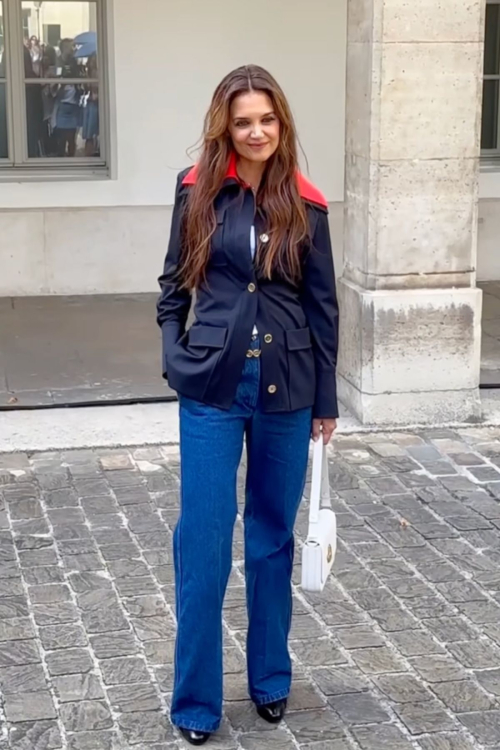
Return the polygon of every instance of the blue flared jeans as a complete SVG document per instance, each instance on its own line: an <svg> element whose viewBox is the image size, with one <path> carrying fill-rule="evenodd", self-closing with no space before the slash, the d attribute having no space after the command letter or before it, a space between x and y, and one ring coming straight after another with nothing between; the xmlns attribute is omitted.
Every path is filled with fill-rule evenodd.
<svg viewBox="0 0 500 750"><path fill-rule="evenodd" d="M222 717L223 679L222 606L232 563L232 540L237 511L237 473L246 437L247 459L246 497L244 516L246 593L248 614L247 659L249 695L256 704L264 704L288 697L291 683L291 661L287 645L292 613L291 579L294 549L293 530L305 483L312 414L311 409L282 413L262 413L259 402L260 380L260 359L247 358L234 404L228 412L180 397L181 471L181 512L174 536L174 552L178 630L175 654L175 680L171 711L173 723L182 728L210 732L218 728Z"/></svg>

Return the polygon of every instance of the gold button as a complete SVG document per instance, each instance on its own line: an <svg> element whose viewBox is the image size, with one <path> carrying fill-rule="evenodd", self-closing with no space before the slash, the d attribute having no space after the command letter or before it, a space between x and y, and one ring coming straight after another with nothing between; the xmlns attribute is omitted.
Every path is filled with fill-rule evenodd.
<svg viewBox="0 0 500 750"><path fill-rule="evenodd" d="M247 288L250 293L254 293L256 290L256 286L254 283L250 283Z"/></svg>
<svg viewBox="0 0 500 750"><path fill-rule="evenodd" d="M272 335L271 334L267 334L264 336L264 340L266 344L268 344L272 343L273 339Z"/></svg>
<svg viewBox="0 0 500 750"><path fill-rule="evenodd" d="M270 385L268 388L268 392L271 394L275 394L277 390L277 386L275 385Z"/></svg>

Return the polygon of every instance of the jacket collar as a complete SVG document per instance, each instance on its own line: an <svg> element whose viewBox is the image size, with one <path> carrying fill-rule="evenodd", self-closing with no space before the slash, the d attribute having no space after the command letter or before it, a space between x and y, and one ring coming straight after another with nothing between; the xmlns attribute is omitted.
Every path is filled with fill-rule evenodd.
<svg viewBox="0 0 500 750"><path fill-rule="evenodd" d="M303 200L314 204L326 209L328 208L328 203L326 199L319 189L318 189L299 172L297 172L297 181L299 193ZM234 150L230 157L225 177L226 180L235 180L244 187L248 187L239 177L237 173L237 162ZM198 166L196 163L183 178L182 184L188 186L196 184L198 173Z"/></svg>

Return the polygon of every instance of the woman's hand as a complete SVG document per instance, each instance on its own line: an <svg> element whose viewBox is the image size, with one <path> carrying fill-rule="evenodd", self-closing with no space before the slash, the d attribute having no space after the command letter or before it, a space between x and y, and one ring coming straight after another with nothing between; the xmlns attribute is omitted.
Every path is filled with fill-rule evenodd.
<svg viewBox="0 0 500 750"><path fill-rule="evenodd" d="M312 437L316 443L322 434L323 438L324 445L328 444L333 434L337 428L337 419L313 419L312 428Z"/></svg>

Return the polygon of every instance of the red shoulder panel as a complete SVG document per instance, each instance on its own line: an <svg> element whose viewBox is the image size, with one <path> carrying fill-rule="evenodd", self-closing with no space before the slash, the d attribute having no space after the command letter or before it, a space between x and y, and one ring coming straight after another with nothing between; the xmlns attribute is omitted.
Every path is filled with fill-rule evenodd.
<svg viewBox="0 0 500 750"><path fill-rule="evenodd" d="M198 169L197 165L194 165L185 176L182 181L182 185L193 185L196 183L197 177Z"/></svg>
<svg viewBox="0 0 500 750"><path fill-rule="evenodd" d="M297 180L300 196L305 200L328 210L328 203L326 199L319 189L318 189L298 171L297 176ZM196 184L198 173L198 165L194 165L189 171L183 179L182 184L187 186ZM225 178L231 177L239 180L236 169L236 157L232 153Z"/></svg>
<svg viewBox="0 0 500 750"><path fill-rule="evenodd" d="M319 189L318 189L299 172L297 176L299 191L302 198L307 201L320 206L323 208L328 209L328 203L326 199Z"/></svg>

